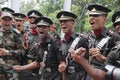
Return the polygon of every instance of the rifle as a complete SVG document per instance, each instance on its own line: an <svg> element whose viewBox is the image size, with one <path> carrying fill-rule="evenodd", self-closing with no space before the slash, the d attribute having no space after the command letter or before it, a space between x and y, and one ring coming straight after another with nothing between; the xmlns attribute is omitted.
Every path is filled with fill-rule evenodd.
<svg viewBox="0 0 120 80"><path fill-rule="evenodd" d="M0 62L0 65L5 66L11 68L13 68L13 66L5 64ZM28 71L20 71L23 72L28 73L34 76L35 76L37 75L33 73Z"/></svg>
<svg viewBox="0 0 120 80"><path fill-rule="evenodd" d="M69 61L68 60L70 56L70 50L74 50L76 46L80 40L80 36L79 36L75 38L70 47L68 51L68 53L65 59L66 63L66 66L68 66ZM63 72L62 75L62 80L65 80L65 72Z"/></svg>
<svg viewBox="0 0 120 80"><path fill-rule="evenodd" d="M48 55L47 51L45 51L43 57L43 61L42 59L43 64L41 64L41 66L39 70L39 74L41 75L45 66L44 64L45 64L47 53Z"/></svg>

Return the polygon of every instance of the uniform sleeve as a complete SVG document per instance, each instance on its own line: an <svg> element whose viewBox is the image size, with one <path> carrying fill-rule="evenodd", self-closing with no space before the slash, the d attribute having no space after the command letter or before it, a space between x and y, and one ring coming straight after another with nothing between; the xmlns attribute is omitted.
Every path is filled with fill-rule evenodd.
<svg viewBox="0 0 120 80"><path fill-rule="evenodd" d="M107 59L105 63L105 65L109 64L115 66L117 66L117 60L119 60L120 54L120 48L118 47L114 47L109 54L108 53Z"/></svg>
<svg viewBox="0 0 120 80"><path fill-rule="evenodd" d="M36 60L38 62L42 62L43 57L44 53L42 52L44 52L39 46L37 50L36 53L37 51Z"/></svg>
<svg viewBox="0 0 120 80"><path fill-rule="evenodd" d="M54 41L53 44L53 51L54 51L56 56L60 63L61 60L62 61L63 61L62 50L61 49L61 45L59 39L58 39Z"/></svg>
<svg viewBox="0 0 120 80"><path fill-rule="evenodd" d="M101 68L102 70L107 71L105 68L106 65L110 65L118 67L120 67L120 63L119 66L117 61L120 60L120 47L114 47L110 52L107 57L107 59L104 64Z"/></svg>
<svg viewBox="0 0 120 80"><path fill-rule="evenodd" d="M13 56L19 57L20 56L24 56L25 55L25 51L23 47L22 35L20 34L15 34L14 37L15 45L14 49L10 50L9 49L9 54Z"/></svg>
<svg viewBox="0 0 120 80"><path fill-rule="evenodd" d="M82 47L86 49L86 51L85 58L88 59L89 57L89 43L87 38L83 37L82 36L77 46L77 48L78 48Z"/></svg>

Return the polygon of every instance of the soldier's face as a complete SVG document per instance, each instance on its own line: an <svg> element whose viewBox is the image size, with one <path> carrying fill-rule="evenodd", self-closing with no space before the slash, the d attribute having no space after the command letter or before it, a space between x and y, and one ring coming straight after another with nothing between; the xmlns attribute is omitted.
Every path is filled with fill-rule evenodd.
<svg viewBox="0 0 120 80"><path fill-rule="evenodd" d="M5 17L1 19L1 23L4 30L9 30L11 28L13 20L9 17Z"/></svg>
<svg viewBox="0 0 120 80"><path fill-rule="evenodd" d="M92 30L96 30L100 28L98 27L103 27L106 21L106 16L104 15L97 15L93 14L95 15L89 15L89 19L90 27Z"/></svg>
<svg viewBox="0 0 120 80"><path fill-rule="evenodd" d="M36 27L37 28L36 24L30 24L30 32L32 33L36 32L37 33Z"/></svg>
<svg viewBox="0 0 120 80"><path fill-rule="evenodd" d="M60 21L60 26L64 34L67 34L72 31L73 28L75 24L75 22L71 20L60 20L59 23Z"/></svg>
<svg viewBox="0 0 120 80"><path fill-rule="evenodd" d="M116 33L120 35L120 22L116 23L114 27L115 27L115 29Z"/></svg>
<svg viewBox="0 0 120 80"><path fill-rule="evenodd" d="M31 24L35 21L36 17L29 17L29 23L31 23Z"/></svg>
<svg viewBox="0 0 120 80"><path fill-rule="evenodd" d="M38 27L37 25L37 30L40 37L41 38L47 37L46 36L48 33L50 29L48 26L43 25L39 25Z"/></svg>
<svg viewBox="0 0 120 80"><path fill-rule="evenodd" d="M15 25L18 30L19 30L23 28L24 21L22 20L15 20Z"/></svg>

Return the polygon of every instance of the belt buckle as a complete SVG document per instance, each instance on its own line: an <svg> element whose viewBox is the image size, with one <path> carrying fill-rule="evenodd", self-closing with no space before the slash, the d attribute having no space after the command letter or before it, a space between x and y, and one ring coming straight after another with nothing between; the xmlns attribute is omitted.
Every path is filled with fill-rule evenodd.
<svg viewBox="0 0 120 80"><path fill-rule="evenodd" d="M46 71L51 72L51 68L46 68Z"/></svg>
<svg viewBox="0 0 120 80"><path fill-rule="evenodd" d="M74 73L75 72L75 68L73 67L68 67L68 73Z"/></svg>

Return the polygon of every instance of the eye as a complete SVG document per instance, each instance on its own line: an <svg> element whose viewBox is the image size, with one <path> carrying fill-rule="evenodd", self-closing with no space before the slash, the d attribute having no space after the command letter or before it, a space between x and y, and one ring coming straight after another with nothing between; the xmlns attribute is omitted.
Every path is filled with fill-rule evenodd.
<svg viewBox="0 0 120 80"><path fill-rule="evenodd" d="M36 27L46 29L48 26L43 25L39 25Z"/></svg>
<svg viewBox="0 0 120 80"><path fill-rule="evenodd" d="M60 20L60 23L66 23L72 20Z"/></svg>

